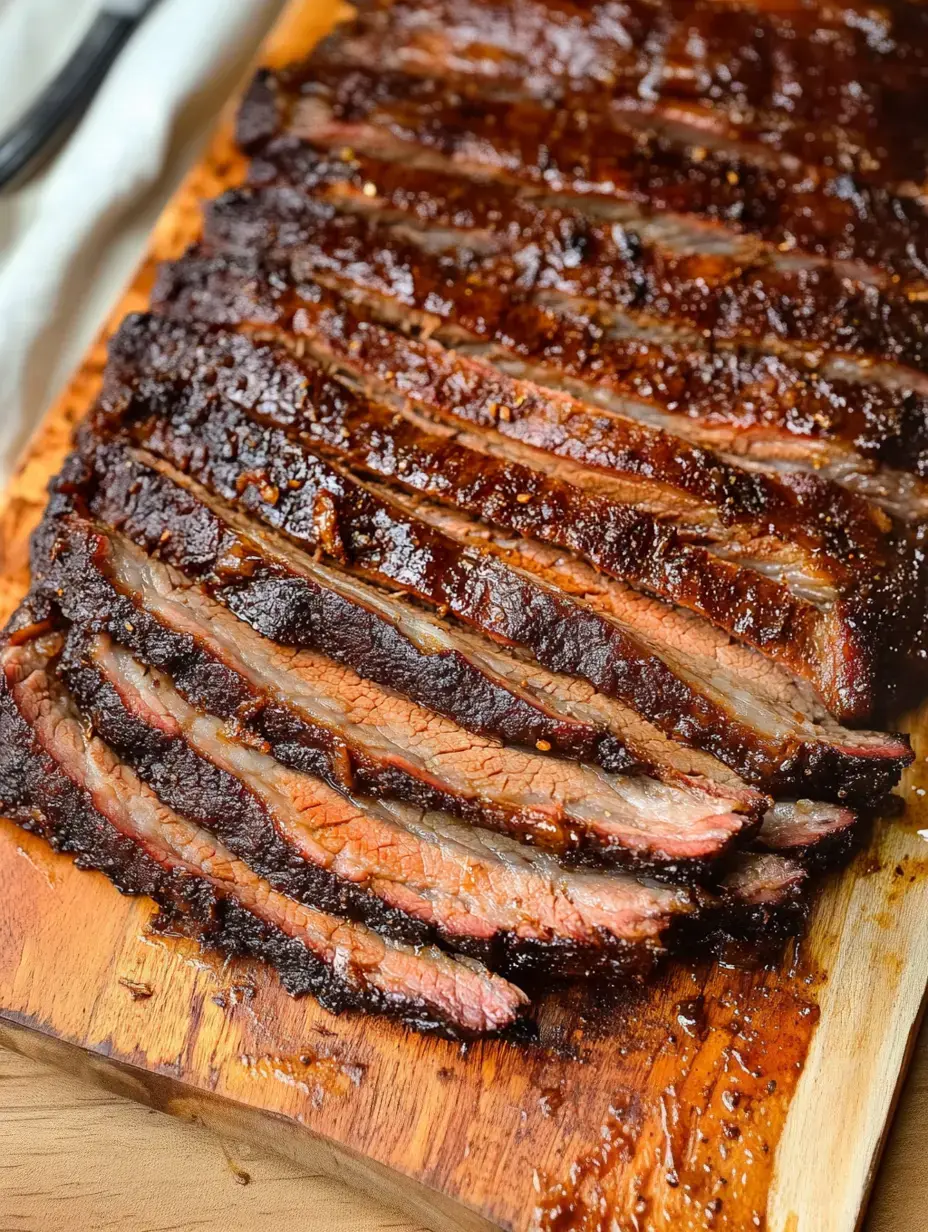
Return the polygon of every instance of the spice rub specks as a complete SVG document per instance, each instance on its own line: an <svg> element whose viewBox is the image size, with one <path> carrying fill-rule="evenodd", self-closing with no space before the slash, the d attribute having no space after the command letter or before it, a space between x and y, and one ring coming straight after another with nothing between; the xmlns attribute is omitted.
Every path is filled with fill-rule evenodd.
<svg viewBox="0 0 928 1232"><path fill-rule="evenodd" d="M113 338L101 395L58 478L33 545L31 594L0 644L0 805L220 950L266 959L290 991L344 1012L373 1012L458 1039L491 1034L583 1051L583 1035L557 1040L559 1022L619 1035L630 1078L593 1117L603 1134L570 1143L570 1171L538 1170L538 1225L595 1228L603 1204L649 1219L740 1224L763 1217L739 1190L739 1168L762 1176L792 1087L751 1058L751 1021L777 1019L793 1079L807 1050L815 1010L799 985L693 966L733 938L778 943L801 928L816 870L847 859L913 754L904 736L866 729L917 665L925 641L928 382L925 330L928 217L902 167L925 160L915 121L925 84L922 16L761 4L754 15L769 57L753 55L744 13L723 28L714 7L632 0L620 17L627 41L603 40L603 6L572 7L570 0L402 0L366 6L306 63L256 77L238 116L249 179L206 207L201 241L160 274L149 314L130 316ZM569 1082L545 1088L543 1117L577 1103ZM814 70L821 38L832 45L835 93ZM794 93L792 114L772 115L778 89ZM639 1000L628 981L657 980Z"/></svg>
<svg viewBox="0 0 928 1232"><path fill-rule="evenodd" d="M311 64L283 74L263 73L257 78L240 114L239 137L246 151L258 154L266 141L286 134L374 151L385 142L404 142L407 157L424 150L479 174L504 177L534 189L593 202L617 202L656 216L660 214L758 238L762 243L828 260L855 262L919 284L925 279L927 218L917 201L854 176L819 176L805 168L770 167L735 152L676 144L665 135L627 125L620 112L581 105L547 105L534 99L493 98L482 87L366 69Z"/></svg>

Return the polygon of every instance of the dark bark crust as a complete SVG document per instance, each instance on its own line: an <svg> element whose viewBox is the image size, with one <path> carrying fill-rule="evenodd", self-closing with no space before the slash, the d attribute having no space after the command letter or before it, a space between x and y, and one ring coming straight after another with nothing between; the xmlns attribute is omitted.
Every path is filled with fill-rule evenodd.
<svg viewBox="0 0 928 1232"><path fill-rule="evenodd" d="M438 1022L424 1005L398 1004L374 990L350 988L300 943L251 913L234 898L220 894L208 881L185 871L165 867L138 843L119 833L55 762L41 749L4 683L0 685L0 799L7 814L26 829L47 839L56 850L74 854L77 867L102 871L123 894L150 896L162 910L162 927L178 926L208 947L230 955L244 955L265 961L274 967L287 991L293 996L312 995L330 1012L365 1011L396 1017L415 1030L457 1035L454 1022Z"/></svg>
<svg viewBox="0 0 928 1232"><path fill-rule="evenodd" d="M387 282L351 281L349 263L339 263L333 276L371 313L398 315L400 328L435 327L496 346L502 356L534 365L547 383L574 381L584 388L654 408L685 433L695 433L738 456L749 443L761 457L794 457L798 443L809 442L828 460L855 462L859 468L885 467L923 478L928 476L928 398L909 389L889 389L872 382L857 383L798 366L779 356L698 347L684 341L668 344L655 337L622 337L593 309L551 307L463 289L465 276L445 261L445 270L417 253L416 276L404 294ZM302 288L285 253L278 261L241 250L246 238L239 228L252 212L249 194L229 194L208 210L207 230L220 246L230 244L234 250L212 254L195 249L182 260L162 269L154 300L173 315L225 324L242 322L290 325L299 312L300 298L318 295L309 273ZM270 220L264 220L265 242L272 248L277 239ZM737 435L724 433L727 425L737 427Z"/></svg>
<svg viewBox="0 0 928 1232"><path fill-rule="evenodd" d="M859 170L873 178L921 179L925 171L926 141L916 121L928 103L928 22L916 6L885 6L862 17L860 6L754 5L748 10L673 0L657 5L639 0L617 7L608 3L577 4L569 0L506 0L490 5L468 0L429 0L426 4L398 2L388 5L360 4L358 19L318 48L316 60L407 71L434 77L475 79L542 98L574 94L613 99L628 113L657 117L681 110L717 138L743 143L761 139L767 151L818 161L831 170Z"/></svg>
<svg viewBox="0 0 928 1232"><path fill-rule="evenodd" d="M523 295L552 295L580 301L646 326L674 327L684 339L696 333L713 345L765 346L802 356L842 356L876 360L924 374L928 360L925 307L900 289L857 282L828 264L794 269L765 252L754 256L675 248L641 235L641 225L606 222L567 208L544 205L505 183L491 183L353 151L351 160L341 159L337 141L331 152L283 138L252 163L249 180L268 197L291 201L294 189L315 201L329 201L335 210L359 213L384 225L398 220L414 228L443 228L462 246L473 244L484 252L472 258L473 274L485 284Z"/></svg>
<svg viewBox="0 0 928 1232"><path fill-rule="evenodd" d="M151 316L128 317L111 344L104 401L163 400L163 386L183 387L192 400L234 403L268 426L280 428L373 475L459 507L484 520L572 550L606 572L618 576L628 563L618 555L614 542L631 533L629 521L637 516L621 498L583 483L589 478L573 469L562 480L556 466L540 467L528 453L513 459L480 450L402 416L395 405L349 388L310 353L298 357L275 340L256 343L246 336ZM838 487L805 479L791 487L763 475L746 472L701 451L687 459L685 445L670 476L664 474L673 465L655 450L627 471L639 481L641 496L656 502L663 485L672 486L678 469L686 472L682 483L711 508L714 525L694 510L690 525L684 513L675 524L681 533L733 546L752 539L775 539L801 550L810 574L841 590L858 580L862 572L890 567L895 548L889 520ZM350 367L358 347L329 323L329 338ZM321 346L316 328L307 328L310 346ZM473 410L460 408L458 418L476 416ZM672 521L673 501L660 516ZM496 429L489 417L477 426Z"/></svg>
<svg viewBox="0 0 928 1232"><path fill-rule="evenodd" d="M86 459L75 454L62 476L46 527L36 540L33 574L71 598L67 612L72 619L94 621L110 609L109 600L88 588L96 570L84 564L89 548L72 555L55 548L54 518L83 501L91 515L125 533L132 542L201 581L238 616L273 641L322 651L366 676L452 718L466 729L530 746L539 740L551 744L553 752L578 760L595 761L614 772L626 772L648 762L616 734L528 707L526 697L512 692L512 682L489 676L466 650L425 654L379 613L355 603L273 558L229 525L195 495L114 446L89 445ZM730 715L720 715L712 702L670 672L654 655L630 657L615 656L616 666L627 672L622 694L632 708L676 737L712 753L757 784L774 782L786 792L858 804L881 797L895 782L911 755L904 740L890 737L882 750L857 754L827 740L771 742ZM587 654L594 643L577 637L576 648ZM74 536L65 537L73 554Z"/></svg>
<svg viewBox="0 0 928 1232"><path fill-rule="evenodd" d="M46 523L36 538L33 554L33 575L40 580L53 565L54 518L71 510L77 497L91 516L125 534L133 542L205 584L213 595L259 632L273 641L320 651L369 678L451 718L467 729L529 747L549 743L552 752L621 772L638 764L620 739L612 733L555 712L524 690L520 691L460 650L421 646L383 614L264 553L254 540L239 533L193 494L118 447L89 445L89 456L73 455L63 472Z"/></svg>
<svg viewBox="0 0 928 1232"><path fill-rule="evenodd" d="M312 551L317 550L385 586L396 586L503 643L523 647L548 669L583 676L608 696L621 697L620 678L631 650L627 635L593 611L510 570L494 554L464 545L376 493L278 428L264 426L235 406L226 405L188 384L146 385L128 392L115 378L103 399L104 424L122 431L226 501L236 501L252 516ZM852 595L821 611L757 571L741 568L689 543L645 513L628 506L620 532L610 539L616 557L613 571L647 591L696 612L810 682L837 717L860 717L873 709L880 645L877 641L883 584L873 585L865 572ZM518 492L508 492L510 502L518 508Z"/></svg>
<svg viewBox="0 0 928 1232"><path fill-rule="evenodd" d="M693 150L648 131L630 128L609 110L574 99L553 108L533 99L494 98L482 86L366 69L330 67L321 59L280 75L262 70L241 107L239 141L249 153L259 153L266 141L287 134L319 140L326 135L348 147L376 129L382 139L405 143L409 151L426 151L488 175L500 175L536 190L629 204L646 213L676 215L825 259L858 262L907 279L923 280L924 255L926 222L916 203L860 176L810 176L806 170L749 161L737 150Z"/></svg>
<svg viewBox="0 0 928 1232"><path fill-rule="evenodd" d="M541 810L515 804L490 785L472 777L466 791L395 755L370 746L348 731L315 721L272 692L259 689L189 632L179 632L144 608L139 596L124 592L106 572L107 541L88 525L70 519L60 525L54 544L55 566L45 574L44 593L54 593L54 606L82 629L103 631L133 652L139 660L164 672L192 706L223 719L287 766L323 780L337 790L378 799L394 799L425 809L446 812L472 824L504 832L578 862L656 869L668 864L674 874L689 880L709 871L698 858L682 862L668 835L650 853L632 850L575 819L553 803ZM731 809L745 812L742 838L754 828L766 798L746 790L731 792ZM721 786L713 794L726 795Z"/></svg>

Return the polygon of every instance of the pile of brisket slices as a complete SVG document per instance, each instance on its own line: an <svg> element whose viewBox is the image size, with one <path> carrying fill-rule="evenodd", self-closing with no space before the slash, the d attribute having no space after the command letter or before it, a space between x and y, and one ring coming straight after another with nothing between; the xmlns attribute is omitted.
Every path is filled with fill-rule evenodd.
<svg viewBox="0 0 928 1232"><path fill-rule="evenodd" d="M906 737L868 729L921 670L927 643L924 529L928 512L928 214L917 193L928 180L928 8L901 0L732 4L719 0L402 0L364 8L300 66L257 75L240 112L238 139L251 158L249 181L206 206L202 241L161 273L151 313L128 318L112 341L103 392L58 478L34 542L32 591L5 634L0 729L0 800L9 814L218 948L268 959L290 991L464 1037L509 1029L554 978L644 976L666 951L796 919L814 869L843 859L913 757Z"/></svg>

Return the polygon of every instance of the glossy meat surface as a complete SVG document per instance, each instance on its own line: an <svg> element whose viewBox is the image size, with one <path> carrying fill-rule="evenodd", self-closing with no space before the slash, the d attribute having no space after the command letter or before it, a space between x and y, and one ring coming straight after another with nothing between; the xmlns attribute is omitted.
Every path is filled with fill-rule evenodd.
<svg viewBox="0 0 928 1232"><path fill-rule="evenodd" d="M848 859L913 756L907 737L878 729L899 693L923 690L928 653L928 214L925 209L928 21L917 4L636 0L368 0L303 64L258 73L240 108L237 137L250 163L244 182L205 206L201 240L159 272L148 313L130 316L114 334L98 403L77 433L32 543L32 590L0 641L0 808L210 945L268 960L291 992L463 1039L525 1029L529 992L564 978L645 979L667 952L688 957L726 937L780 939L802 921L815 871Z"/></svg>

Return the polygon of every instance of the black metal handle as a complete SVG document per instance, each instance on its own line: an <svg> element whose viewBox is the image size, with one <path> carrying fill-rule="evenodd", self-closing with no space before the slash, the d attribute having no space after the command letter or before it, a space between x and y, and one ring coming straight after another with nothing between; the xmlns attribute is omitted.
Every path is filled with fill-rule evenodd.
<svg viewBox="0 0 928 1232"><path fill-rule="evenodd" d="M58 149L86 111L112 64L139 22L139 17L104 12L97 17L76 50L58 74L21 119L0 141L0 190L24 181Z"/></svg>

